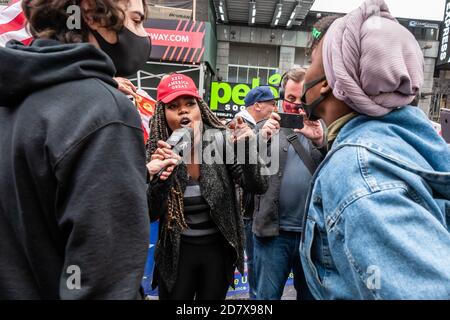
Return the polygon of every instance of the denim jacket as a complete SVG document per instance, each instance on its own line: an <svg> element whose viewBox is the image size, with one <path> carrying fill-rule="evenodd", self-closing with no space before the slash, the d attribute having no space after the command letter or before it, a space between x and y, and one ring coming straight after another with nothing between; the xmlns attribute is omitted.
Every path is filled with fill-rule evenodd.
<svg viewBox="0 0 450 320"><path fill-rule="evenodd" d="M437 134L420 109L407 106L380 118L372 118L361 115L349 121L341 130L329 153L314 176L305 214L304 233L300 248L302 262L309 287L316 299L450 299L450 148Z"/></svg>

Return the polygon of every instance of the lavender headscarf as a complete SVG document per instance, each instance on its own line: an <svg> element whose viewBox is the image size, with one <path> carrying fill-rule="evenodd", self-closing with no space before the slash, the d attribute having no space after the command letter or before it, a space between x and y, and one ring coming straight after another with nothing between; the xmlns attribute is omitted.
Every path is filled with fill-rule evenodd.
<svg viewBox="0 0 450 320"><path fill-rule="evenodd" d="M362 114L375 117L384 115L396 108L410 104L423 84L424 59L419 44L410 32L402 26L392 17L384 0L367 0L357 9L334 22L325 35L323 47L323 60L326 77L336 98L345 102L349 107Z"/></svg>

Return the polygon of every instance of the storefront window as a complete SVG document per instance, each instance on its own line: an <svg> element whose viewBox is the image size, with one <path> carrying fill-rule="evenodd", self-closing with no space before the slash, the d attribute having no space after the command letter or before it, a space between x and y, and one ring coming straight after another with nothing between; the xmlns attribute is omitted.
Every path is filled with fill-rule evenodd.
<svg viewBox="0 0 450 320"><path fill-rule="evenodd" d="M410 27L409 28L408 26L408 30L414 35L417 40L428 41L437 41L438 39L438 30L433 28Z"/></svg>
<svg viewBox="0 0 450 320"><path fill-rule="evenodd" d="M268 83L268 71L270 70L264 69L259 69L259 73L258 77L260 78L260 85L267 85ZM275 72L274 69L273 71Z"/></svg>
<svg viewBox="0 0 450 320"><path fill-rule="evenodd" d="M438 33L436 29L425 29L425 39L423 40L430 41L437 41L438 39Z"/></svg>
<svg viewBox="0 0 450 320"><path fill-rule="evenodd" d="M238 75L238 68L236 67L229 67L228 72L228 81L233 83L237 83Z"/></svg>
<svg viewBox="0 0 450 320"><path fill-rule="evenodd" d="M230 48L228 72L228 81L238 83L252 84L253 79L258 78L260 79L260 85L267 85L271 75L278 73L279 53L279 48L275 46L266 46L230 43Z"/></svg>
<svg viewBox="0 0 450 320"><path fill-rule="evenodd" d="M253 79L258 78L260 79L260 85L269 85L268 81L270 77L274 74L278 73L278 69L276 68L255 67L251 66L229 65L228 73L229 73L228 77L228 81L232 83L237 83L252 84Z"/></svg>
<svg viewBox="0 0 450 320"><path fill-rule="evenodd" d="M258 77L258 69L254 68L249 68L249 72L248 79L250 81L253 79Z"/></svg>
<svg viewBox="0 0 450 320"><path fill-rule="evenodd" d="M238 70L238 83L249 83L247 82L248 76L248 67L239 67Z"/></svg>

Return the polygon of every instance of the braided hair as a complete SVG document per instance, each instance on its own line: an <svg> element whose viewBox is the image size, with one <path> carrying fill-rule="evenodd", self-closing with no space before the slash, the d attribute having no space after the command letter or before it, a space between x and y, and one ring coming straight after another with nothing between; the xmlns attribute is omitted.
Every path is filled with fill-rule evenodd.
<svg viewBox="0 0 450 320"><path fill-rule="evenodd" d="M183 229L188 228L183 213L183 194L180 183L177 177L175 175L173 185L170 187L167 202L167 222L164 227L168 231L172 231L176 227ZM166 141L169 137L171 133L166 120L165 113L165 109L166 105L160 101L158 101L155 109L155 113L150 122L150 132L146 147L146 152L147 164L151 159L151 155L154 154L158 147L157 142L161 140ZM202 123L213 129L226 129L226 128L203 100L197 98L196 100L201 112Z"/></svg>

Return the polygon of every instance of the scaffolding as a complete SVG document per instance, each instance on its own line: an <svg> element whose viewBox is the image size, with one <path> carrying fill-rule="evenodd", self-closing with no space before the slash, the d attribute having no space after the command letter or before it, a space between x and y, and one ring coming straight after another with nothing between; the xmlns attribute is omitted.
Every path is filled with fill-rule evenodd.
<svg viewBox="0 0 450 320"><path fill-rule="evenodd" d="M148 61L146 65L151 65L171 67L176 68L185 68L175 72L179 73L186 74L198 72L198 76L191 76L196 83L198 79L198 87L200 96L204 96L206 92L205 87L205 73L206 67L204 63L197 65L163 62L154 62ZM151 87L143 86L143 81L151 79L158 79L158 83L161 78L168 73L161 73L157 74L146 71L141 70L137 72L136 77L130 79L137 88L149 92L154 93L153 97L157 97L156 96L157 87Z"/></svg>

